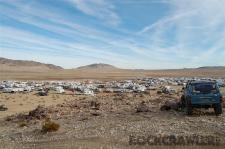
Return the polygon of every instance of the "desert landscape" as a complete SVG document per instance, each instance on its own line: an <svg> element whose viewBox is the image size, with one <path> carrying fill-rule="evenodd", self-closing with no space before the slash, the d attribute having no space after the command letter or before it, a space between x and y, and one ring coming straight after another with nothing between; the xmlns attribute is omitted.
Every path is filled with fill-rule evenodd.
<svg viewBox="0 0 225 149"><path fill-rule="evenodd" d="M187 80L196 79L214 79L220 81L225 84L224 79L224 71L223 67L176 70L122 70L107 64L95 64L71 70L65 70L61 67L25 61L25 62L9 60L1 60L1 64L5 66L1 68L1 87L6 86L16 86L18 91L12 90L2 88L0 95L0 105L4 105L5 109L0 111L0 138L1 148L92 148L148 148L151 144L148 139L149 137L158 138L158 142L153 142L151 147L160 148L179 148L183 145L187 145L182 148L205 148L215 146L219 148L223 148L225 143L225 114L216 116L212 108L208 109L194 109L193 116L187 116L184 109L179 108L178 104L183 91L182 88ZM175 138L176 142L165 146L165 142L161 142L163 137ZM211 145L208 141L202 142L201 138L211 138ZM225 94L225 88L221 86L220 90L223 95ZM194 139L194 142L188 143L187 137ZM19 91L21 87L26 88L26 91Z"/></svg>
<svg viewBox="0 0 225 149"><path fill-rule="evenodd" d="M225 0L0 0L0 149L131 149L146 149L150 148L163 149L198 149L225 148L225 8Z"/></svg>
<svg viewBox="0 0 225 149"><path fill-rule="evenodd" d="M152 70L139 70L121 69L111 65L105 64L93 64L72 69L64 69L61 67L50 64L46 64L35 62L16 60L7 59L3 58L0 58L0 79L3 80L63 80L86 79L109 80L132 79L132 78L145 77L225 77L225 67L221 66L217 67L208 67L194 68L184 69Z"/></svg>

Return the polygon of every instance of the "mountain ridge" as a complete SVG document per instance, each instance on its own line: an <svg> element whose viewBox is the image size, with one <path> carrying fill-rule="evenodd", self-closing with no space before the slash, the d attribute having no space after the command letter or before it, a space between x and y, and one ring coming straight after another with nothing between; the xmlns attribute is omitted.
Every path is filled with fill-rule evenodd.
<svg viewBox="0 0 225 149"><path fill-rule="evenodd" d="M58 70L63 69L62 67L54 65L55 64L48 64L35 61L25 60L15 60L6 58L0 57L0 63L1 65L5 65L11 67L20 67L18 66L22 67L20 66L25 67L33 67L40 66L44 66L50 69Z"/></svg>
<svg viewBox="0 0 225 149"><path fill-rule="evenodd" d="M0 57L0 65L6 65L10 67L14 67L21 66L25 67L40 66L44 66L49 69L56 70L61 70L65 69L63 67L52 64L48 64L35 61L29 60L15 60L7 58ZM84 70L91 69L91 70L98 69L115 69L113 70L117 69L121 69L122 71L122 68L119 68L110 64L100 63L92 63L94 64L83 65L85 66L80 66L74 69L80 70ZM198 70L207 69L211 70L212 69L223 69L221 70L225 69L225 66L201 66L203 67L191 68L186 68L168 69L155 69L158 70L181 70L194 69ZM154 69L123 69L126 70L132 70L141 71L156 70Z"/></svg>
<svg viewBox="0 0 225 149"><path fill-rule="evenodd" d="M75 68L78 69L120 69L112 65L103 63L94 63L92 64L86 65Z"/></svg>
<svg viewBox="0 0 225 149"><path fill-rule="evenodd" d="M203 67L199 67L196 69L225 69L225 66L201 66Z"/></svg>

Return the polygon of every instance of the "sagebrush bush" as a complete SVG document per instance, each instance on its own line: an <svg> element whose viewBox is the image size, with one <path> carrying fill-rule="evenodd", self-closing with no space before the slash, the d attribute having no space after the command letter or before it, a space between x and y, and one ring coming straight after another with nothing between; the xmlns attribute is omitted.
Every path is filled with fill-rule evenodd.
<svg viewBox="0 0 225 149"><path fill-rule="evenodd" d="M60 125L48 119L46 120L45 121L42 126L42 132L50 132L57 131L60 127Z"/></svg>
<svg viewBox="0 0 225 149"><path fill-rule="evenodd" d="M26 122L20 122L19 125L19 127L23 127L28 126L28 123Z"/></svg>
<svg viewBox="0 0 225 149"><path fill-rule="evenodd" d="M162 91L157 91L157 94L162 94Z"/></svg>

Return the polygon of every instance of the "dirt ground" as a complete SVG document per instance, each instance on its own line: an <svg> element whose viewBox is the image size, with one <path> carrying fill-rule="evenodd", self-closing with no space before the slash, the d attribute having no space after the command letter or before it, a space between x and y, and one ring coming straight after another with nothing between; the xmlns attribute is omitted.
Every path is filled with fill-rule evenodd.
<svg viewBox="0 0 225 149"><path fill-rule="evenodd" d="M35 109L38 105L42 105L47 106L54 105L69 101L73 100L74 96L76 96L69 92L68 92L62 95L52 92L50 92L48 96L40 96L36 95L36 92L33 92L29 93L12 93L14 94L8 93L0 93L0 105L3 104L4 104L7 106L8 110L0 112L0 118L10 115L18 113L23 112L29 111Z"/></svg>
<svg viewBox="0 0 225 149"><path fill-rule="evenodd" d="M0 80L65 80L86 79L108 80L133 79L131 78L146 77L225 77L225 70L223 69L190 69L158 70L140 70L118 69L92 69L83 70L75 69L52 70L47 70L47 71L43 69L41 71L38 69L31 69L33 68L22 70L24 69L14 69L6 70L0 67Z"/></svg>
<svg viewBox="0 0 225 149"><path fill-rule="evenodd" d="M41 97L34 94L36 93L22 94L10 94L0 93L1 103L6 104L9 109L5 112L1 111L0 126L0 140L1 148L149 148L149 144L139 145L130 144L131 137L142 138L148 136L191 136L212 136L219 139L219 143L218 148L223 148L225 143L225 113L219 116L215 116L213 109L195 109L193 116L187 116L183 110L177 111L173 110L165 111L161 111L160 108L166 101L173 100L179 100L181 92L172 95L162 94L157 94L156 90L144 93L100 93L95 96L71 95L62 95L51 93L46 97ZM45 133L42 132L42 126L45 121L46 117L37 117L28 115L28 112L36 108L40 104L45 106L40 110L47 114L47 118L61 125L58 131ZM170 145L166 146L159 145L151 147L158 148L180 148L181 146ZM196 146L188 145L182 148L209 148L213 146ZM140 105L145 105L144 111L136 111ZM225 88L221 88L223 94L225 94Z"/></svg>

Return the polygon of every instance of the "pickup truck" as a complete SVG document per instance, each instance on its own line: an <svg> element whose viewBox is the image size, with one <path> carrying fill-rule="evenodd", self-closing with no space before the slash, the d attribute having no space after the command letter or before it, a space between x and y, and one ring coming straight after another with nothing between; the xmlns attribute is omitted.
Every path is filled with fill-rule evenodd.
<svg viewBox="0 0 225 149"><path fill-rule="evenodd" d="M189 81L183 89L183 94L181 97L181 105L186 109L186 113L189 115L193 114L192 113L192 109L195 108L214 108L214 111L216 115L218 115L222 113L222 103L223 97L220 91L216 81L202 80L198 80L200 81Z"/></svg>

